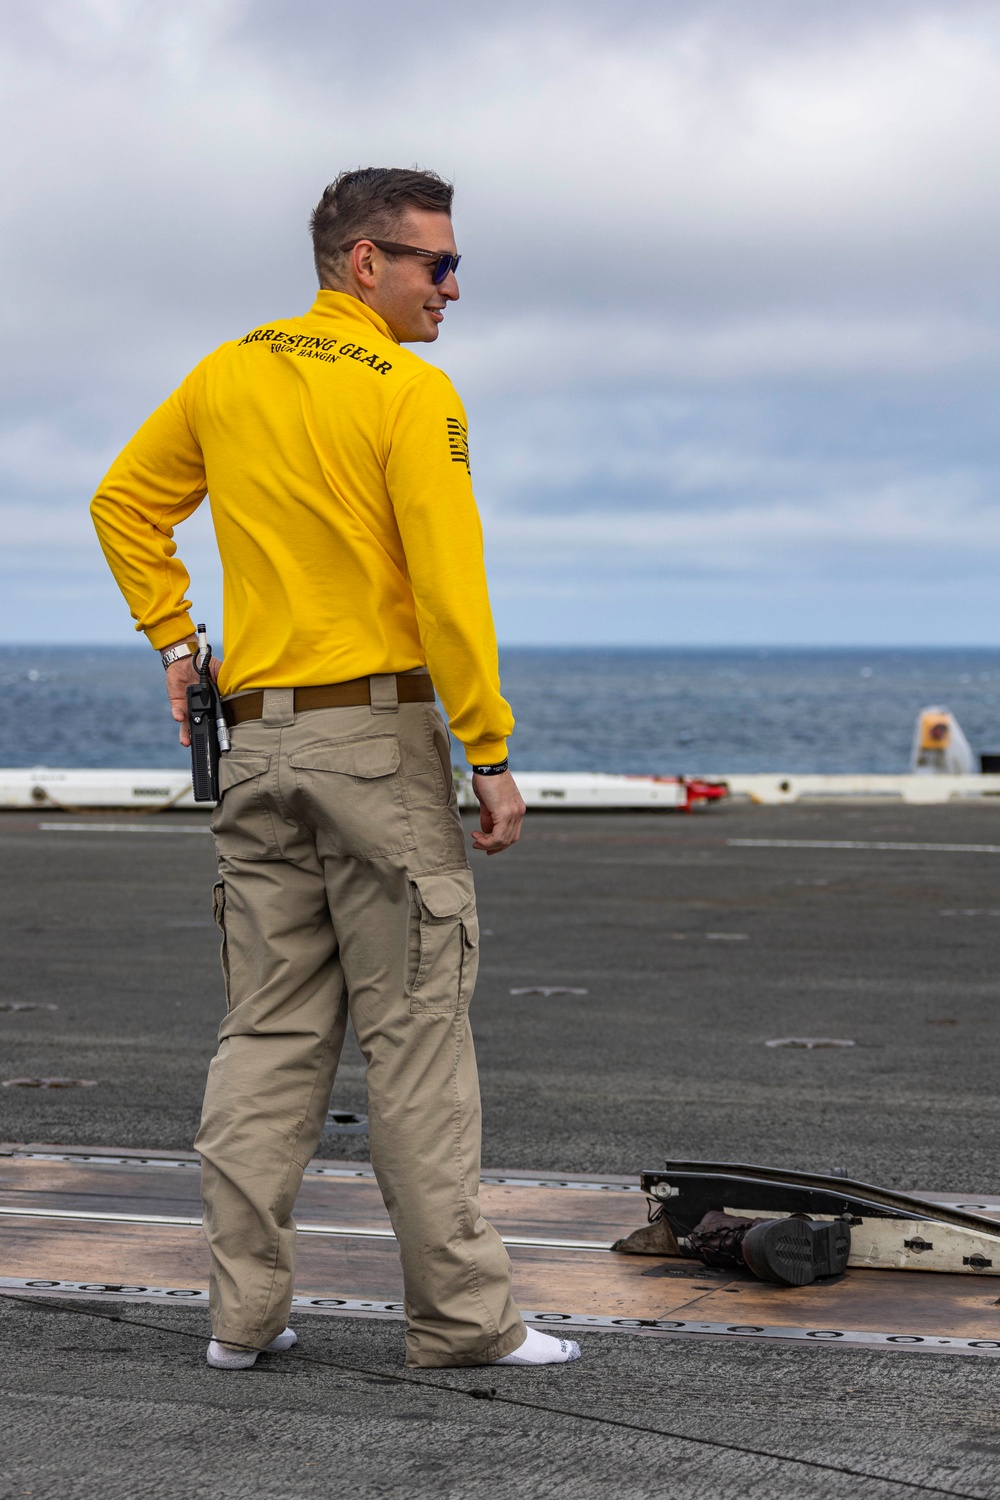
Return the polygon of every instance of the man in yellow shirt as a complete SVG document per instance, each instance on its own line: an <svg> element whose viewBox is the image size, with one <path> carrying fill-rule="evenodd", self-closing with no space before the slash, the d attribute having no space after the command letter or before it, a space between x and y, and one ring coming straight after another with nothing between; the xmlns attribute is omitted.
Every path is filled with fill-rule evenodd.
<svg viewBox="0 0 1000 1500"><path fill-rule="evenodd" d="M206 1231L212 1255L210 1364L245 1369L262 1349L290 1348L296 1192L322 1131L349 1014L367 1064L372 1163L400 1244L410 1366L559 1363L579 1356L577 1344L526 1329L510 1295L510 1265L500 1238L479 1212L480 1105L468 1010L479 958L475 895L451 778L449 741L433 692L435 687L470 763L481 814L473 845L492 856L517 841L525 808L505 760L513 719L501 691L463 407L448 378L400 345L435 340L447 305L459 298L450 186L432 173L376 168L344 173L326 190L311 220L320 291L309 313L266 323L209 354L140 429L107 474L91 506L102 547L138 626L163 657L173 715L187 745L186 688L196 680L188 575L177 555L172 532L208 495L223 568L225 658L218 677L233 744L220 763L220 800L213 817L221 877L215 889L228 1007L209 1075L199 1137Z"/></svg>

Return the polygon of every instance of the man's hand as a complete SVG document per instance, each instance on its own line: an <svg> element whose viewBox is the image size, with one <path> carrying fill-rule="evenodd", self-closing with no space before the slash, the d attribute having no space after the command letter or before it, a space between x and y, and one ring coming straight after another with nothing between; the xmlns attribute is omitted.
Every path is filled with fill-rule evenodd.
<svg viewBox="0 0 1000 1500"><path fill-rule="evenodd" d="M472 786L480 805L480 830L472 834L473 847L490 855L501 852L519 839L526 808L512 775L508 771L498 775L473 775Z"/></svg>
<svg viewBox="0 0 1000 1500"><path fill-rule="evenodd" d="M191 741L188 719L187 688L198 683L199 674L194 664L195 658L191 656L173 663L166 671L166 688L173 719L180 724L179 737L182 746L189 748ZM217 681L221 665L221 661L213 656L209 665L210 674L213 681Z"/></svg>

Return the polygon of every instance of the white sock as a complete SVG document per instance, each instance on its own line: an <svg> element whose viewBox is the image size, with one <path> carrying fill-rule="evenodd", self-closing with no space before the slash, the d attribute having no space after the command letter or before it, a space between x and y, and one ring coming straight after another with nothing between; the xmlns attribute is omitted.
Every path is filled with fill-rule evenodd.
<svg viewBox="0 0 1000 1500"><path fill-rule="evenodd" d="M212 1338L208 1346L206 1356L207 1362L211 1367L221 1369L249 1369L256 1361L259 1350L237 1350Z"/></svg>
<svg viewBox="0 0 1000 1500"><path fill-rule="evenodd" d="M260 1351L249 1349L239 1349L212 1339L209 1344L206 1356L208 1364L214 1368L227 1369L246 1369L253 1366ZM268 1344L264 1352L282 1352L293 1346L297 1341L297 1336L292 1329L287 1328Z"/></svg>
<svg viewBox="0 0 1000 1500"><path fill-rule="evenodd" d="M292 1347L297 1341L297 1335L291 1328L287 1327L284 1331L268 1344L264 1352L282 1352Z"/></svg>
<svg viewBox="0 0 1000 1500"><path fill-rule="evenodd" d="M581 1358L580 1346L574 1341L556 1338L528 1327L525 1340L519 1347L507 1355L491 1362L497 1365L540 1365L566 1363Z"/></svg>

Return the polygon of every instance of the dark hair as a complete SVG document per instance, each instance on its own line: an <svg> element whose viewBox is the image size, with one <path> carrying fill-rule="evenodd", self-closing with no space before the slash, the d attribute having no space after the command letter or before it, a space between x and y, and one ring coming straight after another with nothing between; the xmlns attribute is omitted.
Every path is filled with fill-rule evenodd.
<svg viewBox="0 0 1000 1500"><path fill-rule="evenodd" d="M370 167L342 172L325 190L310 219L317 273L321 282L337 279L346 254L339 249L342 244L368 236L391 239L398 233L401 222L409 209L421 209L450 214L454 190L452 185L433 172L414 169Z"/></svg>

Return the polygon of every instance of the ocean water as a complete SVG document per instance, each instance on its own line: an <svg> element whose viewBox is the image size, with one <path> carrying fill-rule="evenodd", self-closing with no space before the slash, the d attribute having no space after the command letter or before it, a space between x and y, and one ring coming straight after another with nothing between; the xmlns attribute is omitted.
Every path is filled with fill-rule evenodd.
<svg viewBox="0 0 1000 1500"><path fill-rule="evenodd" d="M745 772L901 772L908 768L914 721L920 708L937 704L952 709L976 752L1000 750L1000 649L515 649L501 651L502 680L519 723L510 747L515 768L670 774ZM0 646L0 682L5 710L0 719L0 767L185 767L189 764L168 713L158 659L145 647L104 648Z"/></svg>

